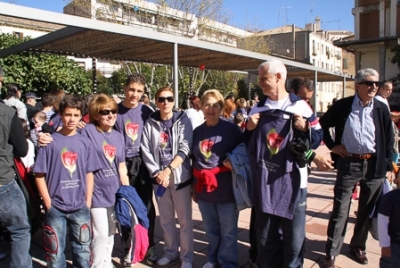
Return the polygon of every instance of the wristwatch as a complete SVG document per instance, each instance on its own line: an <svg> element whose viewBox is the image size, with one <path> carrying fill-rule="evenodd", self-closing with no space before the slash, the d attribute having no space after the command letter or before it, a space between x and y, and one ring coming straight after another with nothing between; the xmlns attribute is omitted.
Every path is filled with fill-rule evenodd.
<svg viewBox="0 0 400 268"><path fill-rule="evenodd" d="M172 173L173 173L175 169L170 165L168 165L167 168L169 168L171 172Z"/></svg>

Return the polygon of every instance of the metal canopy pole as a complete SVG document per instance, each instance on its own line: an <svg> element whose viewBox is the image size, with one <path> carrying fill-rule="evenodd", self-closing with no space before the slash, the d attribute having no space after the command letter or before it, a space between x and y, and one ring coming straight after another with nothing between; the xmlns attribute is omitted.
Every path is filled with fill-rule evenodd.
<svg viewBox="0 0 400 268"><path fill-rule="evenodd" d="M174 58L173 65L173 82L174 86L175 104L175 108L179 108L179 104L178 79L178 43L174 43L174 50L173 54Z"/></svg>
<svg viewBox="0 0 400 268"><path fill-rule="evenodd" d="M318 102L317 95L317 87L318 77L318 73L319 72L315 71L314 76L314 91L315 91L313 95L314 106L315 106L313 110L315 116L317 116L317 103L318 105L317 100ZM323 108L322 106L321 109L321 113L323 109ZM318 89L319 91L319 88Z"/></svg>

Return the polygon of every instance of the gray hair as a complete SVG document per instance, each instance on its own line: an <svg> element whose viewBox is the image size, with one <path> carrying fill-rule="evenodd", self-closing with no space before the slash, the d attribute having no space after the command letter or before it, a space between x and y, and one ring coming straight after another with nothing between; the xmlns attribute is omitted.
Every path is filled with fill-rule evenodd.
<svg viewBox="0 0 400 268"><path fill-rule="evenodd" d="M287 76L287 70L284 64L279 60L275 59L270 59L272 60L268 60L260 64L259 69L259 71L262 67L267 66L268 68L268 73L275 74L280 73L283 80L285 80Z"/></svg>
<svg viewBox="0 0 400 268"><path fill-rule="evenodd" d="M365 68L367 69L362 69L358 71L355 77L355 82L356 84L364 81L366 76L374 76L378 78L379 80L379 73L375 70L371 68Z"/></svg>

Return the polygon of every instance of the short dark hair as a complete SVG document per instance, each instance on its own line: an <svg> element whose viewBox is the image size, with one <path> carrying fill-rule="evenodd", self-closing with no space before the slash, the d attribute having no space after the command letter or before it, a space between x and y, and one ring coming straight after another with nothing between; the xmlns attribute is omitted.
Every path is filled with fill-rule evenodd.
<svg viewBox="0 0 400 268"><path fill-rule="evenodd" d="M42 102L43 107L47 107L52 106L53 102L53 99L51 94L49 93L44 93L41 98L42 98L41 102Z"/></svg>
<svg viewBox="0 0 400 268"><path fill-rule="evenodd" d="M61 101L59 105L59 107L58 111L60 115L62 115L66 108L75 108L79 110L80 110L81 114L83 113L83 102L81 98L75 95L65 95Z"/></svg>
<svg viewBox="0 0 400 268"><path fill-rule="evenodd" d="M17 94L17 93L19 90L19 86L16 84L11 83L13 84L8 84L7 86L7 90L6 99L13 97L18 97Z"/></svg>
<svg viewBox="0 0 400 268"><path fill-rule="evenodd" d="M135 83L140 84L145 86L146 82L146 81L145 77L142 74L136 73L128 76L126 82L125 81L125 86L127 86L131 84L131 83Z"/></svg>
<svg viewBox="0 0 400 268"><path fill-rule="evenodd" d="M300 88L304 86L305 87L310 91L313 91L314 89L313 81L307 78L301 77L297 77L293 79L291 83L291 88L294 92L296 94L299 92Z"/></svg>

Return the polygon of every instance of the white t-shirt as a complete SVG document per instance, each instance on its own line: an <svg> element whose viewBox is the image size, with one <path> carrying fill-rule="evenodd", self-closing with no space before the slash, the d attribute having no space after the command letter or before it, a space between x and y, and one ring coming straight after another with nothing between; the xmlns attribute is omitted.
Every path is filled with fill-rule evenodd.
<svg viewBox="0 0 400 268"><path fill-rule="evenodd" d="M186 113L192 124L193 130L204 122L204 115L202 111L200 110L197 111L197 110L193 108L190 108L186 110Z"/></svg>
<svg viewBox="0 0 400 268"><path fill-rule="evenodd" d="M21 160L24 165L26 169L33 167L34 163L35 154L35 150L34 145L31 140L27 139L28 147L28 151L26 156L25 157L21 157Z"/></svg>

